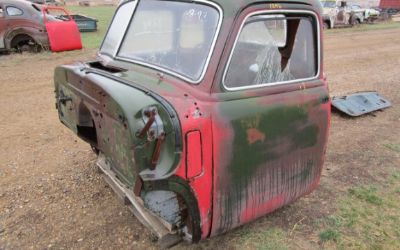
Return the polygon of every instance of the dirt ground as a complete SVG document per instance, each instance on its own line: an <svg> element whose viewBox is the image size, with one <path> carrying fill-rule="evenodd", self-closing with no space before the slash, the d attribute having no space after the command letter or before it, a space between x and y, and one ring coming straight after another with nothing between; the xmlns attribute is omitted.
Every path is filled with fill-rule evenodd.
<svg viewBox="0 0 400 250"><path fill-rule="evenodd" d="M146 229L115 196L95 168L95 156L88 145L81 141L58 121L54 98L52 78L54 67L61 64L91 58L95 53L95 49L58 54L22 55L0 56L0 249L44 249L48 248L63 249L132 249L157 248L157 244ZM182 243L174 248L212 249L217 248L239 249L248 247L241 237L242 233L272 226L281 228L289 239L289 248L317 249L321 247L313 221L335 211L335 202L349 186L374 181L385 181L387 167L400 168L400 154L394 153L383 146L389 143L400 143L400 37L398 29L362 32L352 31L330 33L325 36L325 69L333 96L359 91L376 90L392 102L393 108L355 119L348 118L337 113L333 114L327 155L320 187L316 191L294 203L239 229L192 246Z"/></svg>

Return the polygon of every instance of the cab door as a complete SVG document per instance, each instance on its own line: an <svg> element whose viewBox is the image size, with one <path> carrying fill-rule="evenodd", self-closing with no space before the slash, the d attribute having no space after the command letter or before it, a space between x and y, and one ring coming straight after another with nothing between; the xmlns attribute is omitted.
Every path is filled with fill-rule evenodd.
<svg viewBox="0 0 400 250"><path fill-rule="evenodd" d="M0 4L0 49L5 49L4 37L6 30L7 25L6 22L5 12L4 8L2 4Z"/></svg>
<svg viewBox="0 0 400 250"><path fill-rule="evenodd" d="M80 33L78 27L76 23L65 9L59 7L47 6L42 8L43 18L47 33L50 45L51 51L56 52L66 51L71 50L77 50L82 49L82 43ZM67 18L61 22L58 20L49 20L47 13L50 11L54 11L58 14L60 13Z"/></svg>
<svg viewBox="0 0 400 250"><path fill-rule="evenodd" d="M242 14L242 18L237 25L235 40L231 42L229 56L220 81L220 93L215 95L218 100L213 116L214 160L214 195L212 235L218 234L253 220L297 199L315 188L319 181L325 152L330 114L330 106L327 86L322 76L320 29L318 16L310 10L267 10L260 8L255 8L250 11Z"/></svg>

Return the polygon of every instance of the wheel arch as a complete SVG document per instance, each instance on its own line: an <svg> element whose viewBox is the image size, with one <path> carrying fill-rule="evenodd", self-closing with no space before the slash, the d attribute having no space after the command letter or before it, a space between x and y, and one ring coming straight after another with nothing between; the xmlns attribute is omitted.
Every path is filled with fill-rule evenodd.
<svg viewBox="0 0 400 250"><path fill-rule="evenodd" d="M98 147L98 140L95 122L95 120L88 106L83 102L82 101L79 105L78 110L77 125L76 123L77 129L77 135L81 138L87 142L93 147L97 149Z"/></svg>
<svg viewBox="0 0 400 250"><path fill-rule="evenodd" d="M354 14L350 17L350 24L352 25L356 25L361 24L361 19L358 15Z"/></svg>
<svg viewBox="0 0 400 250"><path fill-rule="evenodd" d="M171 191L175 193L181 197L185 203L186 207L188 208L188 212L191 218L192 242L196 243L200 241L202 233L201 228L201 224L200 213L198 205L198 202L194 193L186 181L177 176L172 176L165 180L150 181L146 181L142 184L145 191Z"/></svg>
<svg viewBox="0 0 400 250"><path fill-rule="evenodd" d="M48 47L47 35L44 33L40 34L36 33L36 29L32 28L20 28L22 27L18 28L12 29L5 34L5 48L8 49L12 49L15 44L22 41L27 40L31 40L40 46L44 47Z"/></svg>

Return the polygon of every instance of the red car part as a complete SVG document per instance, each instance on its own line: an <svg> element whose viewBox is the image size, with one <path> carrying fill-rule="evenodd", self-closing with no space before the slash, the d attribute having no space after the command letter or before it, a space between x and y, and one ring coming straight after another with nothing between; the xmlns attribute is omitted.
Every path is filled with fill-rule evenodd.
<svg viewBox="0 0 400 250"><path fill-rule="evenodd" d="M42 9L44 21L48 36L51 51L57 52L82 49L82 44L80 34L78 27L76 23L65 9L58 7L47 6ZM58 21L52 21L47 18L49 10L54 10L64 12L66 17L68 17L68 20Z"/></svg>

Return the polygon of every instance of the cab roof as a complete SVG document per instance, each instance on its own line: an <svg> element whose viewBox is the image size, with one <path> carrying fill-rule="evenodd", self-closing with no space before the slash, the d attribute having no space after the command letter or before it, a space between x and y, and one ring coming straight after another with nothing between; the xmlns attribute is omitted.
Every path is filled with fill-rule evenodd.
<svg viewBox="0 0 400 250"><path fill-rule="evenodd" d="M274 0L276 1L268 0L191 0L195 2L197 2L195 1L202 2L215 3L221 7L225 13L230 12L232 13L236 13L240 10L250 5L259 4L301 4L305 5L312 6L312 8L318 11L322 9L321 5L320 0ZM121 1L120 5L124 2L134 1L136 0L124 0L126 1ZM188 2L188 0L170 0L173 1L179 1Z"/></svg>
<svg viewBox="0 0 400 250"><path fill-rule="evenodd" d="M269 3L292 3L305 4L314 6L319 6L320 2L320 0L274 0L276 1L266 0L207 0L205 1L209 1L217 3L221 6L229 6L227 5L233 6L237 6L241 7L246 6L251 4L264 3L268 4Z"/></svg>
<svg viewBox="0 0 400 250"><path fill-rule="evenodd" d="M20 8L25 7L23 8L29 7L33 5L39 7L37 8L41 9L43 5L38 4L30 2L31 1L25 0L0 0L0 4L8 5L12 5L22 7Z"/></svg>
<svg viewBox="0 0 400 250"><path fill-rule="evenodd" d="M33 3L26 0L0 0L0 3L5 4L13 4L20 5L18 4L26 5L30 5Z"/></svg>
<svg viewBox="0 0 400 250"><path fill-rule="evenodd" d="M236 12L250 5L259 4L301 4L305 5L312 6L312 8L316 10L320 10L322 8L321 5L320 0L274 0L276 1L268 0L215 0L204 0L205 2L211 2L215 3L221 7L224 11L224 12L231 11ZM199 0L199 1L203 1L203 0ZM178 1L180 0L175 0Z"/></svg>

